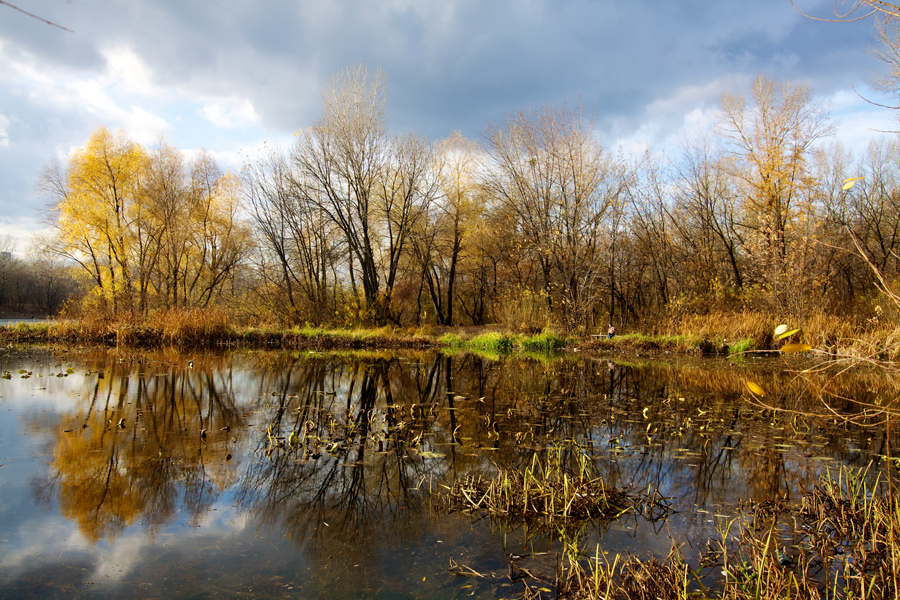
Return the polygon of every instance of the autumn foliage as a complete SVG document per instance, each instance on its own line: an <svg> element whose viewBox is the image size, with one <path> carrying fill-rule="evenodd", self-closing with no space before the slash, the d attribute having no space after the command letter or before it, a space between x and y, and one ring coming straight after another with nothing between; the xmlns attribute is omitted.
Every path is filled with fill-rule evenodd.
<svg viewBox="0 0 900 600"><path fill-rule="evenodd" d="M85 146L72 154L64 172L48 170L41 182L54 195L57 235L50 248L79 266L79 273L90 280L92 292L87 301L89 307L112 315L135 312L144 316L153 308L206 307L220 299L226 287L235 285L236 271L251 247L251 229L239 217L240 188L234 175L221 173L212 158L204 152L187 165L181 153L162 142L150 150L128 139L123 131L113 133L100 126Z"/></svg>
<svg viewBox="0 0 900 600"><path fill-rule="evenodd" d="M101 126L61 169L47 169L41 184L52 196L57 236L49 248L76 266L91 290L79 309L106 315L158 316L168 310L223 309L236 321L282 325L499 325L517 331L604 331L609 323L661 332L684 332L705 315L724 323L723 315L771 315L800 324L839 316L853 330L862 331L871 318L893 323L892 309L879 306L875 271L891 286L900 275L896 252L900 243L900 143L876 138L863 156L853 156L829 140L833 127L829 114L805 85L758 78L747 95L723 93L716 128L685 141L673 155L626 157L601 145L594 123L569 106L525 108L488 127L482 144L455 134L438 143L387 131L385 83L381 75L358 67L339 74L325 87L323 115L287 148L266 148L235 174L223 173L204 151L192 158L161 141L149 149Z"/></svg>

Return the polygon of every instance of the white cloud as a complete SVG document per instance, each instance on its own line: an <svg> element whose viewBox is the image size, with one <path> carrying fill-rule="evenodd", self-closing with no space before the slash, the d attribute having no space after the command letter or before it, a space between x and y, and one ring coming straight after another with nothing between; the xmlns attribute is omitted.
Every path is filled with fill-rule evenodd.
<svg viewBox="0 0 900 600"><path fill-rule="evenodd" d="M872 104L874 102L889 104L890 100L879 95L870 89L864 88L857 93L850 91L840 91L825 99L830 106L832 115L837 121L835 137L847 149L858 155L864 152L871 140L880 136L896 134L900 127L898 120L900 111L892 110Z"/></svg>
<svg viewBox="0 0 900 600"><path fill-rule="evenodd" d="M200 110L201 115L214 125L221 128L240 128L256 124L259 119L252 103L247 98L230 97L209 100Z"/></svg>
<svg viewBox="0 0 900 600"><path fill-rule="evenodd" d="M9 139L8 128L11 122L9 118L2 114L0 114L0 147L4 147L9 145Z"/></svg>
<svg viewBox="0 0 900 600"><path fill-rule="evenodd" d="M126 93L151 98L165 97L165 90L154 83L155 76L151 69L138 57L132 49L124 45L118 45L100 50L106 61L106 74L108 79Z"/></svg>

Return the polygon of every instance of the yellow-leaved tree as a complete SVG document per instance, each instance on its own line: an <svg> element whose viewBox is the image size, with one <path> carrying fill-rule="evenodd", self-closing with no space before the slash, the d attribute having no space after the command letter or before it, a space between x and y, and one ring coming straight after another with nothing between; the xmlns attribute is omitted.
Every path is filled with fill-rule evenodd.
<svg viewBox="0 0 900 600"><path fill-rule="evenodd" d="M120 130L114 133L102 126L94 132L85 146L73 152L64 168L46 168L40 186L53 197L55 236L53 251L81 266L80 271L95 284L91 295L101 312L115 314L135 312L142 315L154 308L204 307L223 299L223 293L250 247L250 228L239 216L240 181L228 173L223 174L209 154L203 152L187 166L180 151L162 142L149 152Z"/></svg>
<svg viewBox="0 0 900 600"><path fill-rule="evenodd" d="M122 130L114 133L101 126L94 132L85 146L73 153L69 161L66 177L61 187L57 206L60 253L80 264L96 283L96 293L104 307L109 307L114 312L131 309L133 299L131 252L134 205L140 196L141 176L147 156L140 146L127 138Z"/></svg>

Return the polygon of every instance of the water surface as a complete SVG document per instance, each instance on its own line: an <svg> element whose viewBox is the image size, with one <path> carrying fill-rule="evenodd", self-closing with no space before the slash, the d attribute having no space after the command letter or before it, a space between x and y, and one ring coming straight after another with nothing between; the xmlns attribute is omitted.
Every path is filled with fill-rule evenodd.
<svg viewBox="0 0 900 600"><path fill-rule="evenodd" d="M87 597L489 598L514 597L522 588L510 578L510 555L525 555L518 563L551 584L562 541L552 533L462 513L448 514L436 496L461 477L494 474L498 466L523 468L550 446L577 443L593 457L609 484L636 490L656 490L670 499L673 516L656 522L632 515L613 522L592 522L569 534L581 548L664 557L674 539L698 549L745 502L791 501L815 484L826 468L864 464L885 453L884 431L836 423L826 408L855 411L855 400L868 402L897 392L893 381L876 373L836 380L831 373L798 376L796 365L760 360L737 365L714 359L679 365L631 366L590 359L513 359L493 361L475 356L363 354L357 355L242 351L223 354L82 350L7 350L0 365L0 589L2 598ZM746 389L748 379L766 390L766 398L755 398ZM459 577L454 565L465 565L484 577Z"/></svg>

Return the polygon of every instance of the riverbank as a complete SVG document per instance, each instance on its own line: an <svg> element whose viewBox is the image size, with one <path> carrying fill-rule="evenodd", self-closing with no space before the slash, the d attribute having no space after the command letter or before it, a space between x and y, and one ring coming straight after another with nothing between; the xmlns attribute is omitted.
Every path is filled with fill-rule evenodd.
<svg viewBox="0 0 900 600"><path fill-rule="evenodd" d="M802 346L805 353L850 356L866 359L895 360L900 356L900 328L886 319L855 324L846 319L824 316L802 319L780 318L753 312L723 313L684 317L655 327L648 333L621 327L622 333L608 340L605 333L589 331L568 333L550 327L539 332L523 333L506 330L498 326L341 328L253 326L239 323L231 312L217 309L158 310L143 318L85 318L0 325L0 345L26 343L87 344L111 347L252 348L279 348L297 350L348 350L439 349L446 351L468 351L499 357L512 353L542 353L565 352L628 357L672 354L693 356L710 355L724 356L777 350L787 343ZM778 339L774 328L782 323L790 324L790 339Z"/></svg>
<svg viewBox="0 0 900 600"><path fill-rule="evenodd" d="M67 320L0 325L0 344L86 344L114 347L152 348L159 347L203 348L278 348L294 350L313 350L438 349L449 352L466 351L496 357L515 353L542 354L564 352L614 356L695 355L728 355L774 349L777 345L770 334L761 340L746 338L731 342L720 336L688 335L652 335L628 333L609 339L605 336L586 334L576 335L559 333L547 330L534 334L524 334L504 331L494 327L330 329L309 327L285 329L237 326L225 321L215 321L195 315L199 318L165 323L151 320L138 322ZM815 349L826 354L828 346Z"/></svg>

